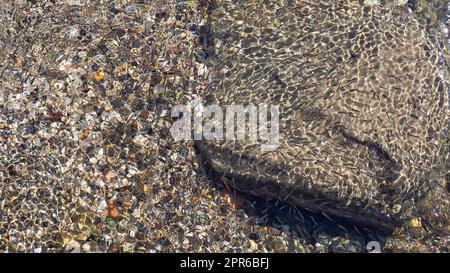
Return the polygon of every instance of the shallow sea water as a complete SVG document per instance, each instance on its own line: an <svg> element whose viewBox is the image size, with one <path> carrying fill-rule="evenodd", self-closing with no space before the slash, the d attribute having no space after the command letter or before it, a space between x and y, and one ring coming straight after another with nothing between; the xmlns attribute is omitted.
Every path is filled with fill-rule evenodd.
<svg viewBox="0 0 450 273"><path fill-rule="evenodd" d="M268 200L225 188L220 175L203 167L193 142L175 142L168 131L174 120L170 115L171 106L185 103L194 94L201 93L207 84L204 79L210 39L199 31L207 26L208 4L213 10L215 0L100 0L96 1L74 0L41 1L1 0L0 4L0 96L0 252L291 252L364 252L368 241L380 241L387 251L412 251L423 236L423 229L406 238L400 233L399 244L388 234L370 227L358 227L340 218L296 208L286 203ZM431 9L424 9L423 16L436 31L448 31L447 1L425 1ZM417 251L448 251L448 239L424 245Z"/></svg>

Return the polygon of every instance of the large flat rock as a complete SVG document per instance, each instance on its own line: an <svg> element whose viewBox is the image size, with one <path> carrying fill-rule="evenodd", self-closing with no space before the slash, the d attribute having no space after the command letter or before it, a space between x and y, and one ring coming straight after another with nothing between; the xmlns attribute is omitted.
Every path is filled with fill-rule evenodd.
<svg viewBox="0 0 450 273"><path fill-rule="evenodd" d="M445 155L445 136L443 131L448 119L448 88L442 68L441 54L415 15L403 8L365 7L355 1L225 1L217 1L211 15L213 50L209 65L211 70L208 102L223 106L235 103L246 105L263 103L280 106L280 146L272 151L261 151L262 141L199 141L199 147L210 166L228 178L228 183L239 190L261 196L277 198L305 208L346 218L358 224L375 226L389 230L400 222L410 218L415 212L415 204L434 187Z"/></svg>

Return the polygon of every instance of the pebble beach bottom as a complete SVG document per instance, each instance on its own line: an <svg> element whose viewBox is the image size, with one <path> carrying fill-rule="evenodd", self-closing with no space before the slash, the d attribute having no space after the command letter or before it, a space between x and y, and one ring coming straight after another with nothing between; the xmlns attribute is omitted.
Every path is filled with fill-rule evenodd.
<svg viewBox="0 0 450 273"><path fill-rule="evenodd" d="M205 38L200 34L207 21L209 1L176 1L172 0L130 1L99 1L63 0L49 1L3 0L0 4L0 180L0 252L364 252L368 241L379 241L386 252L407 251L448 252L448 236L429 238L419 222L410 223L389 235L366 228L359 228L284 204L269 202L239 193L221 185L219 177L204 169L193 142L174 142L169 130L174 120L170 112L173 105L182 104L200 95L206 84L207 68L204 63L208 55L202 48Z"/></svg>

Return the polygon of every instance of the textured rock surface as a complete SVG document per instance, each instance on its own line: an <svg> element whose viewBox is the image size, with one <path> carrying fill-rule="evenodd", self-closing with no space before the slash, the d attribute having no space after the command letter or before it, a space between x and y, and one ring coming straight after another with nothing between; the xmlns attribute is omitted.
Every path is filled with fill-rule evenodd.
<svg viewBox="0 0 450 273"><path fill-rule="evenodd" d="M416 16L405 8L365 7L355 1L217 1L210 18L214 40L209 49L214 55L209 65L213 67L210 77L209 102L222 105L267 103L280 106L280 147L272 152L261 152L260 142L240 141L202 141L199 146L211 167L230 178L228 184L242 191L282 199L300 206L347 218L357 223L377 226L388 230L417 213L416 203L432 190L440 187L438 183L444 163L446 134L445 130L448 117L448 87L445 81L446 73L439 47L431 41L425 29Z"/></svg>

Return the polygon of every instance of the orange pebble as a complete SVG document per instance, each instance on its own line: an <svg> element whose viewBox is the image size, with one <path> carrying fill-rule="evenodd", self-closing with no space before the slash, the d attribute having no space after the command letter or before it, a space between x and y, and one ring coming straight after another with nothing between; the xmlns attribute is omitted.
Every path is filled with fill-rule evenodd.
<svg viewBox="0 0 450 273"><path fill-rule="evenodd" d="M108 208L109 216L113 218L117 218L119 215L120 214L117 208L114 203L110 202L112 203L109 203Z"/></svg>
<svg viewBox="0 0 450 273"><path fill-rule="evenodd" d="M238 209L243 207L245 201L243 197L235 193L237 192L231 192L231 191L227 189L223 189L221 195L222 202L223 202L227 204L232 208L234 209Z"/></svg>
<svg viewBox="0 0 450 273"><path fill-rule="evenodd" d="M94 80L99 81L103 80L105 76L105 73L101 71L99 72L95 72L93 78L94 76Z"/></svg>

